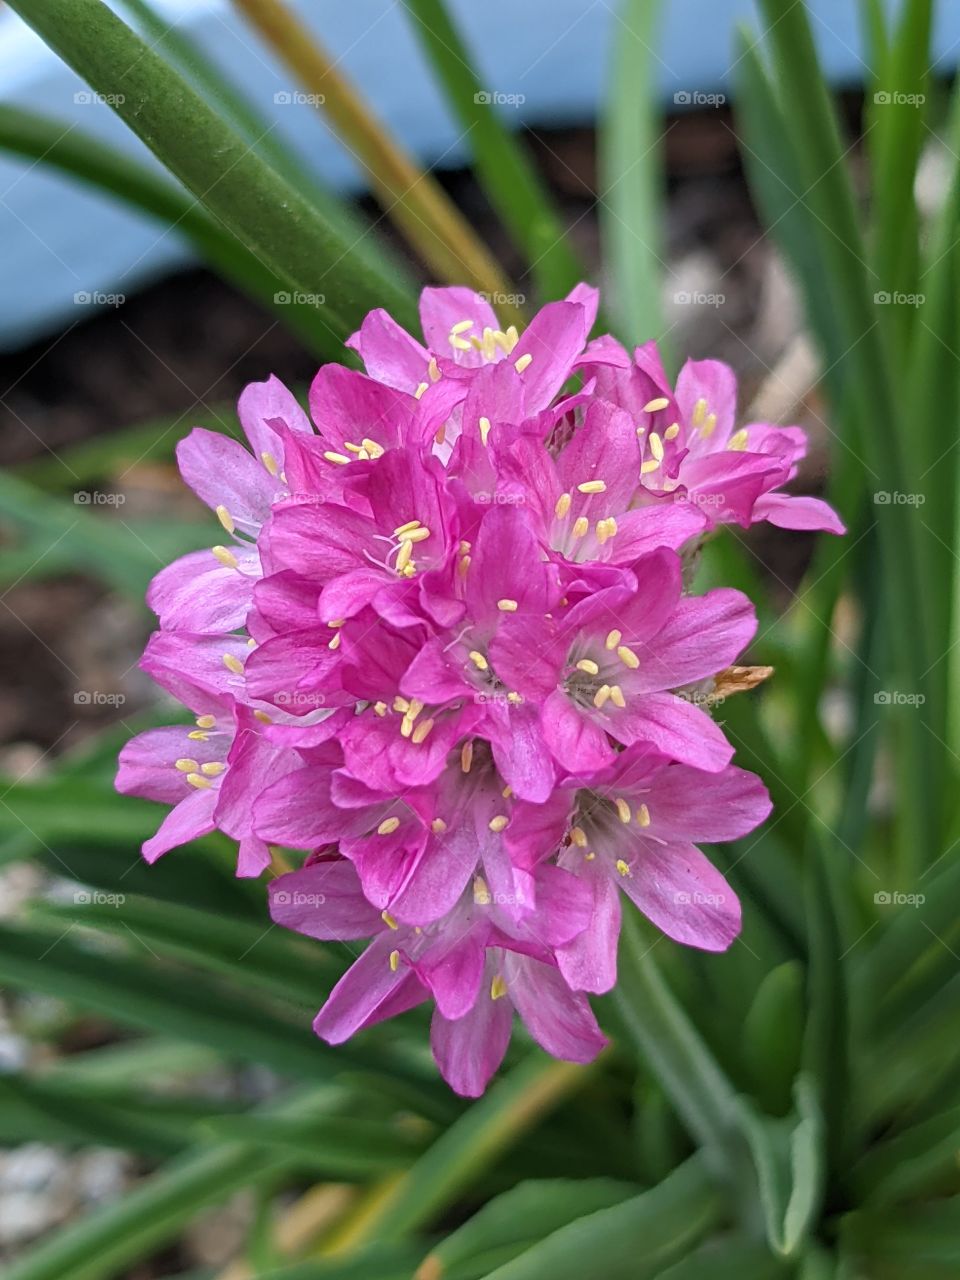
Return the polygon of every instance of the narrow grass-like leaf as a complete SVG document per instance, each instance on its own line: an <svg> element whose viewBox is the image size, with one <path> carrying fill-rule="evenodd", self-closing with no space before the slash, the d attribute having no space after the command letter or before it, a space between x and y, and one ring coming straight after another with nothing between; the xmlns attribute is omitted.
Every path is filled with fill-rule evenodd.
<svg viewBox="0 0 960 1280"><path fill-rule="evenodd" d="M556 208L527 151L504 124L491 100L492 95L481 83L467 47L452 18L447 0L408 0L405 6L416 34L444 90L446 101L462 126L473 155L476 174L497 215L521 251L538 292L545 299L562 297L585 275L570 245Z"/></svg>
<svg viewBox="0 0 960 1280"><path fill-rule="evenodd" d="M342 340L369 309L383 305L403 323L415 323L415 309L409 296L391 280L370 271L345 239L327 225L313 207L233 131L186 81L99 0L15 0L10 6L76 71L99 92L110 96L119 115L209 211L292 289L311 295L317 302L319 318Z"/></svg>
<svg viewBox="0 0 960 1280"><path fill-rule="evenodd" d="M614 59L601 141L601 227L613 313L628 347L651 338L665 339L661 300L663 273L661 171L659 160L660 121L658 113L654 65L660 7L660 0L627 0L614 15Z"/></svg>

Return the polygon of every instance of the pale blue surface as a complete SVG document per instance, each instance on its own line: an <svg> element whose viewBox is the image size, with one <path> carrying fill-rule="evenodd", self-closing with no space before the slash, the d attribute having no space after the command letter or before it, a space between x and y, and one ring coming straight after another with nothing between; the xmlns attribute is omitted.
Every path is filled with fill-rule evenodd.
<svg viewBox="0 0 960 1280"><path fill-rule="evenodd" d="M0 345L10 347L89 315L89 306L73 303L76 292L132 293L139 284L190 258L176 234L125 211L74 183L17 160L0 159L0 239L3 267L0 294ZM524 96L523 105L502 108L507 119L538 126L591 121L601 100L609 47L619 25L610 0L450 0L491 92ZM400 0L299 0L300 11L318 28L379 113L422 160L445 167L462 163L469 153L422 60ZM222 0L155 0L169 22L184 22L297 147L304 161L340 189L364 186L356 165L307 104L276 105L273 94L296 88ZM750 0L668 0L657 65L660 91L671 108L676 92L720 93L730 88L735 22L756 20ZM104 104L73 101L82 84L8 10L0 19L0 77L4 101L30 107L96 133L142 157L148 153ZM816 35L831 79L854 83L862 77L856 0L811 0ZM944 74L953 68L960 43L960 3L940 4L935 47Z"/></svg>

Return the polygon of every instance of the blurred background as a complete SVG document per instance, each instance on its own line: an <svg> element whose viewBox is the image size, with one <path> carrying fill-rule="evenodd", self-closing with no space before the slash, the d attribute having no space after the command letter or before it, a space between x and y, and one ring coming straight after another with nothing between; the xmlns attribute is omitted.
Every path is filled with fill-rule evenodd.
<svg viewBox="0 0 960 1280"><path fill-rule="evenodd" d="M0 918L17 918L28 899L75 903L74 883L57 866L88 822L126 844L130 889L177 898L158 870L154 881L141 877L129 840L145 822L140 809L111 810L109 782L115 750L130 733L171 713L136 664L152 622L141 597L149 578L177 553L210 543L210 520L180 482L171 459L175 443L195 424L232 428L235 400L246 382L273 374L303 391L319 363L277 307L265 309L205 262L176 219L149 217L17 146L17 110L41 111L61 122L63 139L77 131L102 140L148 172L160 167L109 108L14 13L0 5L0 462L0 775L6 780L0 800ZM677 353L726 359L740 375L742 418L803 424L812 440L796 489L819 494L827 478L830 438L820 387L821 363L805 324L802 298L750 197L736 98L735 24L758 19L751 5L733 0L673 0L664 6L649 62L657 128L649 143L659 163L662 332ZM450 6L473 50L491 109L524 139L591 280L602 285L603 153L597 135L623 22L607 0L453 0ZM297 1L296 8L389 128L439 181L497 257L529 307L539 302L531 277L469 167L469 137L443 100L401 0ZM211 0L156 0L149 22L136 4L115 5L163 53L186 37L249 101L271 137L284 140L307 182L318 177L383 234L418 283L428 279L370 196L366 170L232 5ZM24 1097L0 1089L0 1259L10 1259L53 1228L128 1192L156 1152L86 1142L46 1101L31 1132ZM26 996L15 982L0 1001L0 1072L124 1045L125 1035L106 1014L78 1014L49 991ZM808 7L816 40L851 138L862 133L866 67L860 7L851 0L813 0ZM137 1279L225 1268L243 1246L251 1202L229 1201L195 1220L157 1257L123 1273ZM170 1056L172 1074L197 1096L232 1106L273 1096L272 1068L225 1066L214 1052L197 1048ZM810 537L763 526L744 541L774 615L790 606L813 549ZM960 5L938 6L933 41L933 91L943 94L960 56ZM928 216L942 205L949 174L945 147L929 133L914 181L917 206ZM858 643L842 599L833 624L841 643ZM858 184L865 164L862 141L854 141L846 159ZM825 717L850 718L842 695L828 693ZM72 818L52 780L72 777ZM12 808L6 790L25 784L34 798Z"/></svg>

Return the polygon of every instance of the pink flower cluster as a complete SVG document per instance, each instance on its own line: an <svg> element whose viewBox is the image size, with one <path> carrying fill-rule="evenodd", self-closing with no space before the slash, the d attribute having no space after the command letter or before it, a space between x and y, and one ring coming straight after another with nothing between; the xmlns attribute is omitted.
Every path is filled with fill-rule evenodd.
<svg viewBox="0 0 960 1280"><path fill-rule="evenodd" d="M238 411L249 445L197 428L177 450L183 478L220 517L224 544L186 556L157 575L148 596L161 624L147 646L142 667L191 711L196 723L144 732L123 749L117 787L173 806L143 852L149 860L216 827L239 842L238 875L256 875L270 865L270 843L309 852L304 865L270 883L273 920L319 940L371 940L318 1013L314 1029L332 1043L427 1000L435 1002L431 1045L443 1075L460 1094L479 1095L504 1056L515 1010L548 1053L582 1063L605 1044L586 997L614 986L622 892L671 939L708 950L726 949L741 928L738 899L696 844L732 840L754 829L771 807L761 781L730 763L734 751L706 708L756 630L753 607L737 590L689 594L686 586L702 536L722 522L843 531L822 501L783 493L806 444L800 429L734 424L737 385L729 368L713 361L688 362L672 386L651 343L630 354L609 336L590 341L597 291L581 285L565 300L544 306L523 333L501 327L484 299L463 288L423 290L421 344L383 312L372 312L350 341L367 374L329 364L311 384L308 415L276 378L246 387Z"/></svg>

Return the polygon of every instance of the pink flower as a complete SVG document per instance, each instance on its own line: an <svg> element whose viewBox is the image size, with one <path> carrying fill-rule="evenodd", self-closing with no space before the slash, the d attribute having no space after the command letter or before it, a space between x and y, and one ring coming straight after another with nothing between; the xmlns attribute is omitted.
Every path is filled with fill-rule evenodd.
<svg viewBox="0 0 960 1280"><path fill-rule="evenodd" d="M539 311L524 332L502 328L487 301L465 289L426 289L421 299L422 341L374 311L350 341L367 372L325 366L313 380L307 413L275 378L246 389L239 415L251 449L215 432L194 431L177 451L184 478L219 515L224 544L183 558L157 575L148 595L162 628L149 641L142 665L195 719L137 736L121 753L118 788L172 806L143 852L148 859L219 828L239 842L238 874L256 875L270 864L270 843L305 852L304 866L272 882L271 911L276 922L322 940L369 941L319 1013L314 1028L332 1043L432 999L432 1046L443 1075L465 1096L480 1094L505 1054L515 1010L542 1048L569 1061L589 1061L605 1043L586 998L615 984L622 890L671 939L712 952L729 946L741 927L737 896L697 845L740 838L765 819L770 804L760 780L730 765L733 750L702 699L754 638L753 606L736 590L690 591L699 540L719 522L768 519L789 527L842 528L824 503L781 493L805 448L798 428L734 427L736 385L725 365L689 362L671 389L652 344L630 355L610 337L589 341L597 295L585 285Z"/></svg>

